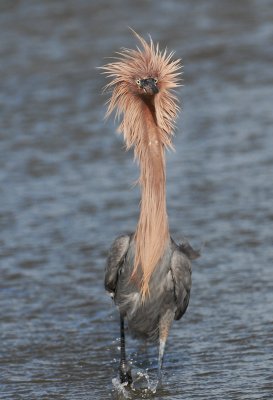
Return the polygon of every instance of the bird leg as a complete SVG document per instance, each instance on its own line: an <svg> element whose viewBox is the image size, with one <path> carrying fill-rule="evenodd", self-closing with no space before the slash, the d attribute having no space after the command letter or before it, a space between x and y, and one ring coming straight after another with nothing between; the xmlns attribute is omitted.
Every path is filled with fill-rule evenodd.
<svg viewBox="0 0 273 400"><path fill-rule="evenodd" d="M124 319L120 314L120 346L121 350L120 359L120 365L119 369L120 379L121 383L126 383L131 384L133 380L132 381L131 371L126 360L125 343Z"/></svg>
<svg viewBox="0 0 273 400"><path fill-rule="evenodd" d="M162 376L162 369L164 353L165 349L166 341L167 338L163 338L165 339L160 339L159 344L159 348L158 365L158 380L160 383Z"/></svg>
<svg viewBox="0 0 273 400"><path fill-rule="evenodd" d="M162 368L164 355L165 347L169 332L171 326L173 321L174 315L174 313L170 310L168 310L161 318L159 322L159 345L158 366L158 382L160 382L162 377Z"/></svg>

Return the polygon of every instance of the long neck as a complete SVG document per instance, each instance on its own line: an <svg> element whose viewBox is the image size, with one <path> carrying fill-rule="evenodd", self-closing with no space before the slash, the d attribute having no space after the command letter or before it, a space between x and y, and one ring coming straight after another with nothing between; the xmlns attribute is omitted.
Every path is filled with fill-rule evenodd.
<svg viewBox="0 0 273 400"><path fill-rule="evenodd" d="M140 214L135 236L135 261L134 265L133 276L139 276L138 272L140 267L142 271L141 278L141 290L143 298L149 290L149 281L152 274L164 252L169 239L169 233L168 220L166 208L166 187L165 164L165 155L164 144L162 140L162 134L156 122L155 112L153 103L143 101L142 120L142 131L140 137L140 142L136 149L136 155L139 160L140 166L140 177L139 182L141 189L141 197Z"/></svg>

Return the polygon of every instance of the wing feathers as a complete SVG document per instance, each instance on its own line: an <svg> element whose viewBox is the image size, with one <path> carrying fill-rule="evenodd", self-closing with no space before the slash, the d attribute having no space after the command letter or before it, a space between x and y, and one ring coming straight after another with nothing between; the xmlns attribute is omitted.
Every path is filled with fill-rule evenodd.
<svg viewBox="0 0 273 400"><path fill-rule="evenodd" d="M114 294L116 287L118 277L118 273L124 259L128 250L130 241L130 235L122 235L115 239L111 247L107 261L105 272L105 289L112 295Z"/></svg>
<svg viewBox="0 0 273 400"><path fill-rule="evenodd" d="M177 305L177 309L175 315L175 319L178 320L182 317L186 310L189 302L191 286L191 265L190 261L187 256L180 251L179 250L175 250L172 257L171 262L171 270L174 283L174 287L175 299Z"/></svg>

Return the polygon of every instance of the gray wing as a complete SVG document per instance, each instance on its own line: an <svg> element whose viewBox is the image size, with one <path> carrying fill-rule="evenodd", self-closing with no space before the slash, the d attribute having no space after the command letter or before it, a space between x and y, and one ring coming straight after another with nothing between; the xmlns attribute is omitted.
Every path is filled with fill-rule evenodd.
<svg viewBox="0 0 273 400"><path fill-rule="evenodd" d="M188 306L190 296L191 284L191 264L189 258L179 250L174 250L171 261L171 268L172 276L174 284L174 291L177 308L174 319L178 320L182 317L186 310Z"/></svg>
<svg viewBox="0 0 273 400"><path fill-rule="evenodd" d="M122 264L128 250L130 241L130 235L122 235L115 239L112 245L109 253L105 270L105 278L104 282L105 288L111 295L114 295L118 278L119 270Z"/></svg>
<svg viewBox="0 0 273 400"><path fill-rule="evenodd" d="M199 250L194 250L191 246L187 240L188 239L183 239L181 243L178 246L181 251L191 260L194 260L200 257L201 254Z"/></svg>

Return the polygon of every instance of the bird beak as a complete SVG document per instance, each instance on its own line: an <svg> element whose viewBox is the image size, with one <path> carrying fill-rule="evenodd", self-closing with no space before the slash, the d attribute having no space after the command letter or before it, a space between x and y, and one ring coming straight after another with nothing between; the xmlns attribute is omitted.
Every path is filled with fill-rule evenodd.
<svg viewBox="0 0 273 400"><path fill-rule="evenodd" d="M153 78L146 78L148 79L143 79L141 82L141 87L144 91L146 94L153 95L158 93L159 92L158 87L157 87Z"/></svg>
<svg viewBox="0 0 273 400"><path fill-rule="evenodd" d="M155 83L151 84L151 89L153 93L153 94L157 94L159 91Z"/></svg>

